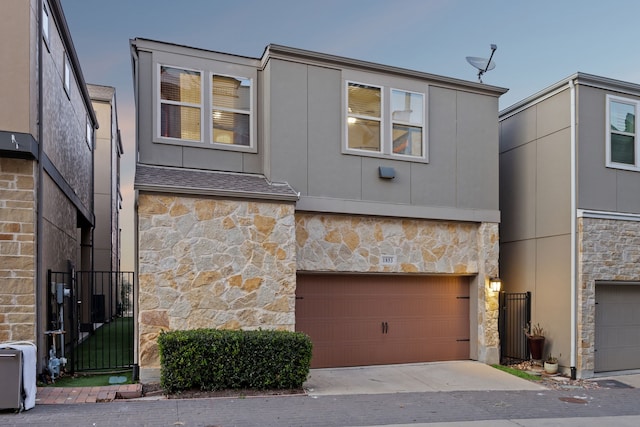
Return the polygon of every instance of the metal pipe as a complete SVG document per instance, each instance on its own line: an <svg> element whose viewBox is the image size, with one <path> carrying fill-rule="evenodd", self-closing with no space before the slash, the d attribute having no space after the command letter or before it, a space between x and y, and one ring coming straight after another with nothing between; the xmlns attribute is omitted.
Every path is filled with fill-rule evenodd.
<svg viewBox="0 0 640 427"><path fill-rule="evenodd" d="M571 290L571 294L570 298L571 302L571 332L570 330L571 340L570 360L571 368L571 379L576 379L577 353L576 355L577 329L576 315L577 309L577 293L576 288L577 284L576 271L577 258L576 254L577 244L576 240L577 236L576 228L577 218L576 170L576 92L574 80L569 80L570 96L570 107L571 111L570 116L570 133L571 169L570 173L571 209L571 262L570 260L571 276L570 284Z"/></svg>
<svg viewBox="0 0 640 427"><path fill-rule="evenodd" d="M43 217L42 213L43 205L43 166L42 162L43 150L43 82L43 51L44 47L42 22L43 8L43 0L38 0L38 17L37 21L38 25L37 35L38 39L38 124L38 134L37 138L38 144L38 175L36 181L36 225L35 230L36 234L35 299L36 305L35 309L36 313L36 333L35 342L37 343L39 339L45 340L41 323L42 306L42 295L48 295L46 284L44 287L44 292L42 292L43 251ZM41 369L41 362L39 357L37 357L37 370ZM46 348L46 344L40 348Z"/></svg>

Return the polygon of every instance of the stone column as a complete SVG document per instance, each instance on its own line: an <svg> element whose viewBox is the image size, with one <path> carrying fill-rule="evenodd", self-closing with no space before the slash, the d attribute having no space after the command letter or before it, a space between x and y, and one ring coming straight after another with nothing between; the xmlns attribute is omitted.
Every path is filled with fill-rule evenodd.
<svg viewBox="0 0 640 427"><path fill-rule="evenodd" d="M499 238L498 223L482 223L478 231L478 245L479 271L472 284L472 292L477 290L477 322L478 326L477 345L477 360L489 364L496 364L500 362L500 345L498 328L499 308L499 294L490 290L488 281L492 277L498 277Z"/></svg>
<svg viewBox="0 0 640 427"><path fill-rule="evenodd" d="M35 251L35 173L33 161L16 159L0 158L0 341L35 341L36 310L35 281L36 256Z"/></svg>

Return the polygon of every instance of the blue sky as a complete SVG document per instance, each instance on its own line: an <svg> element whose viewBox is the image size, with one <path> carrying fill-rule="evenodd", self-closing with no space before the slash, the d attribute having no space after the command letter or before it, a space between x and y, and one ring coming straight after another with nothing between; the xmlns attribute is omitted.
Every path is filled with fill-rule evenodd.
<svg viewBox="0 0 640 427"><path fill-rule="evenodd" d="M134 146L134 113L129 38L141 37L252 57L260 57L267 45L273 43L473 81L477 81L477 71L464 61L466 56L489 57L492 42L498 47L494 57L496 68L483 76L484 83L510 89L499 101L502 109L578 71L640 84L639 35L636 22L640 14L640 2L636 0L593 1L589 0L231 0L61 0L86 81L116 87L120 128L125 146L122 181L125 204L123 223L123 269L133 269L132 233Z"/></svg>

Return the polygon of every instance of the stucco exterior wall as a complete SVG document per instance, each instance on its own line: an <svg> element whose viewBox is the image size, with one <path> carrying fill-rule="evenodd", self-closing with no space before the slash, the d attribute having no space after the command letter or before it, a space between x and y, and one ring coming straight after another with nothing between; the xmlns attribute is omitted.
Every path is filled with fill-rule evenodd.
<svg viewBox="0 0 640 427"><path fill-rule="evenodd" d="M206 328L295 330L295 279L296 265L294 204L224 200L142 193L138 199L139 286L139 358L141 379L154 378L160 365L156 339L162 330Z"/></svg>
<svg viewBox="0 0 640 427"><path fill-rule="evenodd" d="M0 20L0 63L2 63L2 79L0 79L0 92L2 96L0 103L0 130L36 134L37 113L36 104L33 100L37 91L36 77L37 69L36 65L37 46L34 42L37 38L38 9L36 0L25 0L21 1L3 2Z"/></svg>
<svg viewBox="0 0 640 427"><path fill-rule="evenodd" d="M0 342L25 340L34 341L36 333L35 329L36 317L35 277L36 268L35 256L35 162L27 160L0 158Z"/></svg>
<svg viewBox="0 0 640 427"><path fill-rule="evenodd" d="M640 221L632 221L590 218L579 218L578 223L578 314L578 340L577 367L582 377L591 377L594 371L595 317L595 289L596 281L638 281L640 277Z"/></svg>

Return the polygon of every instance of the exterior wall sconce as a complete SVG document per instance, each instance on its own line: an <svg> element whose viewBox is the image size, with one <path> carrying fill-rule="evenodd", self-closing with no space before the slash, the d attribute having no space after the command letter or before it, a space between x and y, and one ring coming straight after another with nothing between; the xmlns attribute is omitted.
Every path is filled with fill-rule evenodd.
<svg viewBox="0 0 640 427"><path fill-rule="evenodd" d="M501 279L497 277L493 277L492 279L491 277L489 282L491 291L496 292L500 292L501 290L502 285L502 281Z"/></svg>
<svg viewBox="0 0 640 427"><path fill-rule="evenodd" d="M379 169L379 177L383 179L394 179L395 177L395 169L392 167L386 167L380 166Z"/></svg>

